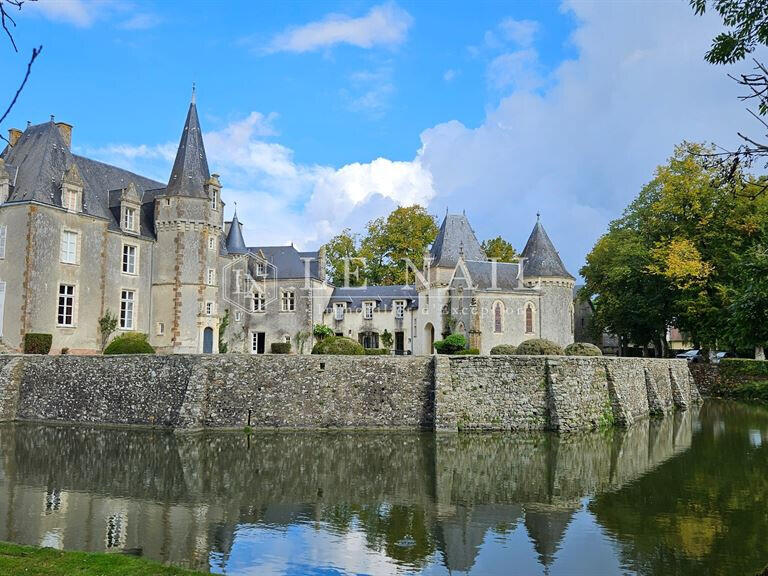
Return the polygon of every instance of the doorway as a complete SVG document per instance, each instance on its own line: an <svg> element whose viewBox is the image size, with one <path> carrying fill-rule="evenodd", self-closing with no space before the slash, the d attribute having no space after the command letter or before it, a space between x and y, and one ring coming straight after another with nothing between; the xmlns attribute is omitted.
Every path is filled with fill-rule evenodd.
<svg viewBox="0 0 768 576"><path fill-rule="evenodd" d="M395 331L395 355L403 355L405 351L404 348L404 331Z"/></svg>
<svg viewBox="0 0 768 576"><path fill-rule="evenodd" d="M253 332L251 335L251 353L256 354L265 354L265 332Z"/></svg>
<svg viewBox="0 0 768 576"><path fill-rule="evenodd" d="M203 335L203 354L209 354L213 353L213 329L210 327L205 327Z"/></svg>
<svg viewBox="0 0 768 576"><path fill-rule="evenodd" d="M425 325L424 330L425 354L430 355L434 354L434 326L429 322Z"/></svg>

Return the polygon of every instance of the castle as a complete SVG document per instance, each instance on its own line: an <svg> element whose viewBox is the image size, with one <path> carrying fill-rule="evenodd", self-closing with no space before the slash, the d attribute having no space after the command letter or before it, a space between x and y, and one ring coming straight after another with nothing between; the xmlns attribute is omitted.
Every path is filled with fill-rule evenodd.
<svg viewBox="0 0 768 576"><path fill-rule="evenodd" d="M20 350L26 333L52 333L52 352L98 353L103 345L99 320L109 311L118 317L117 333L132 331L145 333L159 353L217 353L223 343L229 352L269 353L275 343L291 342L293 351L308 354L313 344L313 326L324 323L336 334L353 338L368 348L384 347L385 331L396 354L433 354L435 341L451 333L465 334L469 346L487 354L496 344L516 344L531 338L547 338L564 346L574 340L573 277L566 270L543 226L538 220L517 264L489 261L464 214L446 214L436 238L411 286L334 287L326 279L324 250L303 253L290 246L246 246L236 212L231 222L224 222L220 175L210 174L194 97L190 105L168 183L163 183L72 153L72 125L54 120L9 131L9 144L0 156L0 336L7 347Z"/></svg>

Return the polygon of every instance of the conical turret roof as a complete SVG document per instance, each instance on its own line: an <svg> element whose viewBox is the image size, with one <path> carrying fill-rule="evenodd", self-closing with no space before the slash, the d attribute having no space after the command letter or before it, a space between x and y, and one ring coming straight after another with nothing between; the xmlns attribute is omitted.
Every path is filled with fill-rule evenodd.
<svg viewBox="0 0 768 576"><path fill-rule="evenodd" d="M236 209L235 211L226 240L226 248L228 253L233 254L243 254L249 252L245 244L240 223L238 219Z"/></svg>
<svg viewBox="0 0 768 576"><path fill-rule="evenodd" d="M207 197L204 187L210 176L206 155L194 97L190 105L171 174L166 191L166 195L193 197Z"/></svg>
<svg viewBox="0 0 768 576"><path fill-rule="evenodd" d="M574 278L566 269L558 253L540 221L538 219L521 255L526 259L524 265L524 272L526 276L531 277L541 276L542 277L555 277L572 279Z"/></svg>
<svg viewBox="0 0 768 576"><path fill-rule="evenodd" d="M475 235L465 214L446 214L436 238L431 248L432 266L439 267L456 267L460 256L467 261L486 261L487 257Z"/></svg>

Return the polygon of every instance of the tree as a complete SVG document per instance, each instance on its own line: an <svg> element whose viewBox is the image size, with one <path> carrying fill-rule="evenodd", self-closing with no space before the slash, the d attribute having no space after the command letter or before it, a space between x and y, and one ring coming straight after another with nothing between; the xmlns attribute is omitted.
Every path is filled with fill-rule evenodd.
<svg viewBox="0 0 768 576"><path fill-rule="evenodd" d="M350 229L346 228L338 235L334 237L325 245L326 251L326 274L334 285L339 286L349 285L354 286L362 285L366 277L358 272L362 267L362 262L358 260L359 256L359 238L357 234L353 234Z"/></svg>
<svg viewBox="0 0 768 576"><path fill-rule="evenodd" d="M482 242L482 247L489 259L495 259L500 262L516 262L518 259L518 255L514 247L508 242L500 236Z"/></svg>
<svg viewBox="0 0 768 576"><path fill-rule="evenodd" d="M16 22L9 12L9 8L12 9L21 10L25 0L0 0L0 25L7 36L15 53L19 52L11 29L16 27ZM0 125L6 119L15 105L30 76L33 65L43 48L42 45L36 48L33 48L32 53L27 63L26 72L10 102L0 118ZM8 142L7 138L0 133L0 138Z"/></svg>
<svg viewBox="0 0 768 576"><path fill-rule="evenodd" d="M366 237L362 240L359 254L366 259L366 278L370 284L389 285L404 284L413 279L412 271L408 270L406 260L417 266L422 262L424 252L434 240L438 231L435 217L427 213L424 207L417 205L406 207L399 207L389 214L387 218L378 218L368 223Z"/></svg>
<svg viewBox="0 0 768 576"><path fill-rule="evenodd" d="M768 251L765 245L756 245L746 252L740 259L740 266L739 283L731 290L730 317L730 335L737 346L750 347L755 349L755 359L765 360L765 347L768 343Z"/></svg>
<svg viewBox="0 0 768 576"><path fill-rule="evenodd" d="M219 353L226 354L228 351L228 342L226 337L226 333L230 322L230 312L227 308L222 318L220 319L218 329L218 347Z"/></svg>
<svg viewBox="0 0 768 576"><path fill-rule="evenodd" d="M116 330L118 321L117 317L108 309L99 320L99 324L101 337L101 349L104 350L112 333Z"/></svg>

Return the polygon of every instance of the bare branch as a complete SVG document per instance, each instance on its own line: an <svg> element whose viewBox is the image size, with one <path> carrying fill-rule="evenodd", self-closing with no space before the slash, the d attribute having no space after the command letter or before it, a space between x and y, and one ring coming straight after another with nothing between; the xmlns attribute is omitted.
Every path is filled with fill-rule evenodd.
<svg viewBox="0 0 768 576"><path fill-rule="evenodd" d="M19 96L28 80L31 73L32 66L43 49L42 45L37 48L33 48L32 54L30 59L28 62L25 75L11 102L3 114L0 118L0 125L4 121L17 101Z"/></svg>
<svg viewBox="0 0 768 576"><path fill-rule="evenodd" d="M25 0L0 0L0 22L13 47L14 51L18 53L18 48L15 42L15 40L9 26L15 28L16 24L15 20L8 13L5 4L9 5L20 10Z"/></svg>

